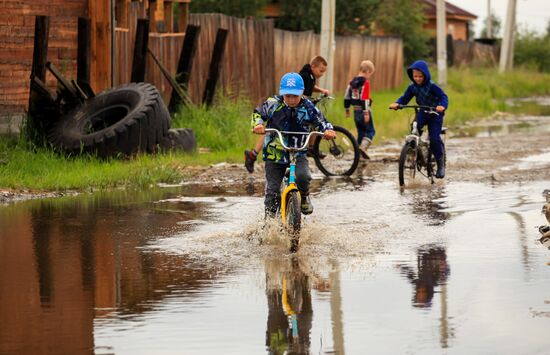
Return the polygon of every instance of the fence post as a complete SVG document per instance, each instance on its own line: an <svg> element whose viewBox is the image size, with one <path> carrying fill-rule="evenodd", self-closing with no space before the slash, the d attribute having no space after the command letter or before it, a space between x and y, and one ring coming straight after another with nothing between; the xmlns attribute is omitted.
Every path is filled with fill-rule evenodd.
<svg viewBox="0 0 550 355"><path fill-rule="evenodd" d="M146 61L146 57L148 45L149 31L149 20L145 19L138 19L135 42L132 66L131 77L131 82L143 82L145 79Z"/></svg>
<svg viewBox="0 0 550 355"><path fill-rule="evenodd" d="M454 43L453 38L451 34L447 34L446 39L447 60L447 63L448 67L452 67L454 64Z"/></svg>
<svg viewBox="0 0 550 355"><path fill-rule="evenodd" d="M45 85L47 56L49 37L49 16L36 16L35 21L34 46L30 80L29 105L27 123L25 133L28 139L39 145L43 145L46 141L46 129L49 125L48 118L52 119L56 115L50 115L54 103L52 95Z"/></svg>
<svg viewBox="0 0 550 355"><path fill-rule="evenodd" d="M186 28L184 40L178 64L176 77L176 81L183 90L187 91L187 88L197 46L197 42L200 31L200 26L188 25ZM181 102L180 97L174 90L172 93L169 105L169 110L174 111Z"/></svg>
<svg viewBox="0 0 550 355"><path fill-rule="evenodd" d="M46 67L48 46L49 32L49 16L36 16L35 23L35 31L34 40L33 59L31 73L31 78L36 77L45 83Z"/></svg>
<svg viewBox="0 0 550 355"><path fill-rule="evenodd" d="M215 42L209 70L209 74L207 79L203 97L203 103L209 106L212 104L215 91L216 84L218 80L220 66L225 48L228 30L224 29L218 29L218 30Z"/></svg>
<svg viewBox="0 0 550 355"><path fill-rule="evenodd" d="M82 17L78 17L77 49L77 85L85 92L88 97L93 97L94 95L90 85L91 48L91 19Z"/></svg>

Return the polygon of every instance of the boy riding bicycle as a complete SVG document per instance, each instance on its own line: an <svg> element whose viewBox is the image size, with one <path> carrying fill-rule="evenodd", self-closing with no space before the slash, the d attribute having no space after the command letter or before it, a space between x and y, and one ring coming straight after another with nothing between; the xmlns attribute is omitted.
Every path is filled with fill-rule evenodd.
<svg viewBox="0 0 550 355"><path fill-rule="evenodd" d="M299 73L304 83L304 88L303 95L310 100L314 92L318 92L324 95L329 95L329 90L322 88L317 85L316 81L323 76L326 71L328 63L322 56L316 56L311 59L310 63L304 65ZM256 159L262 148L263 142L259 138L256 142L254 147L250 150L245 150L244 155L245 163L245 167L251 174L254 170L254 166ZM308 156L312 156L312 147L317 137L314 137L310 142L310 148L308 152Z"/></svg>
<svg viewBox="0 0 550 355"><path fill-rule="evenodd" d="M407 88L404 94L388 107L397 111L401 105L407 105L414 95L418 105L434 107L439 114L437 115L422 111L418 111L416 117L417 125L420 135L424 126L428 125L428 130L430 142L430 146L437 164L436 178L442 179L445 175L444 144L440 136L442 130L444 113L448 106L448 97L444 91L436 84L431 81L431 76L426 62L422 60L417 60L407 70L407 74L412 82Z"/></svg>
<svg viewBox="0 0 550 355"><path fill-rule="evenodd" d="M332 126L320 111L308 100L302 97L304 89L304 83L302 77L296 73L287 73L281 78L279 91L279 95L269 98L254 110L252 117L253 134L265 134L265 128L274 128L281 131L294 132L309 132L316 129L324 133L324 138L332 139L336 136ZM263 149L263 159L265 163L266 186L264 203L267 216L274 216L278 211L280 204L280 187L287 168L290 162L289 153L283 150L276 135L265 135ZM309 186L311 178L308 161L304 152L299 152L296 159L296 183L300 191L301 199L302 213L310 214L314 211L309 196ZM302 135L285 136L285 145L298 146L303 144L302 139L307 139Z"/></svg>

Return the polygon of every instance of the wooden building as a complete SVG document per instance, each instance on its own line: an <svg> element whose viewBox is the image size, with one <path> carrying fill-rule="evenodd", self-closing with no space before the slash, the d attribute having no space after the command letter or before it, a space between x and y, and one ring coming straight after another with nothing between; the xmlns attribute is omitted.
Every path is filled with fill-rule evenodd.
<svg viewBox="0 0 550 355"><path fill-rule="evenodd" d="M445 2L447 34L450 34L454 40L460 40L467 41L471 39L469 37L471 22L478 18L477 16L452 4L449 2ZM435 37L436 33L436 0L417 0L423 4L425 9L425 15L427 22L424 27Z"/></svg>
<svg viewBox="0 0 550 355"><path fill-rule="evenodd" d="M150 32L182 32L187 23L189 0L51 0L47 1L25 0L3 0L0 20L0 132L6 130L5 126L20 123L27 109L34 39L35 18L40 15L49 16L49 34L48 59L68 78L76 78L77 28L78 17L90 18L92 27L91 52L91 85L96 92L106 89L116 83L117 65L114 48L119 48L121 43L116 43L117 33L126 31L131 35L138 17L146 17L150 19ZM55 80L49 73L45 82L55 89Z"/></svg>

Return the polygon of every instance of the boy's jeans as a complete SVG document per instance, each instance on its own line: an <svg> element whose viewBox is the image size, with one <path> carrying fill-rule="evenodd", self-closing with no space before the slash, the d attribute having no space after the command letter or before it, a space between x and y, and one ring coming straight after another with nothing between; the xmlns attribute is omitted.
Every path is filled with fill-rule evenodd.
<svg viewBox="0 0 550 355"><path fill-rule="evenodd" d="M265 165L266 185L264 205L265 205L266 215L273 216L275 215L280 205L280 200L281 184L288 164L280 164L273 161L265 161ZM308 161L304 153L304 155L298 157L296 161L296 183L301 194L308 193L311 177Z"/></svg>
<svg viewBox="0 0 550 355"><path fill-rule="evenodd" d="M375 131L372 112L371 110L370 115L370 119L368 123L364 123L364 114L362 109L358 110L354 110L354 119L358 134L357 135L357 143L360 145L364 137L368 138L372 141L375 135Z"/></svg>
<svg viewBox="0 0 550 355"><path fill-rule="evenodd" d="M430 142L430 147L434 155L436 161L442 158L444 149L444 144L441 138L441 132L443 124L444 115L442 112L438 115L431 115L421 112L416 115L416 117L418 128L420 133L422 132L422 128L426 125L428 126L428 131Z"/></svg>

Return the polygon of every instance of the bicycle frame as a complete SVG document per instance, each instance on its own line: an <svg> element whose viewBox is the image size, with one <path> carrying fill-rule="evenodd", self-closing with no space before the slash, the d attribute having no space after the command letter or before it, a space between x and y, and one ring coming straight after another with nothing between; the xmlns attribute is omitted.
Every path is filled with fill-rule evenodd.
<svg viewBox="0 0 550 355"><path fill-rule="evenodd" d="M411 174L412 179L414 179L416 171L430 179L431 183L434 184L433 173L433 169L429 145L429 141L423 140L418 129L416 118L416 115L422 110L429 114L440 115L436 112L434 107L414 105L400 105L398 109L407 108L413 108L415 111L415 115L411 125L410 133L405 138L405 142L400 156L399 169L399 182L402 187L405 183L405 168L410 169L412 168ZM412 166L406 165L407 158L409 150L413 154L412 159ZM426 147L426 153L421 147ZM426 173L421 170L425 167Z"/></svg>
<svg viewBox="0 0 550 355"><path fill-rule="evenodd" d="M287 220L287 213L286 209L287 203L287 198L291 191L297 191L299 199L301 202L301 196L296 183L296 154L301 151L305 151L308 149L309 141L312 136L323 136L323 133L314 131L309 133L301 132L280 131L273 128L266 128L265 133L275 133L279 136L279 140L284 150L288 151L290 156L289 175L285 187L281 193L281 216L283 224L285 225ZM285 144L283 138L283 134L290 135L308 135L303 145L299 147L290 147Z"/></svg>

